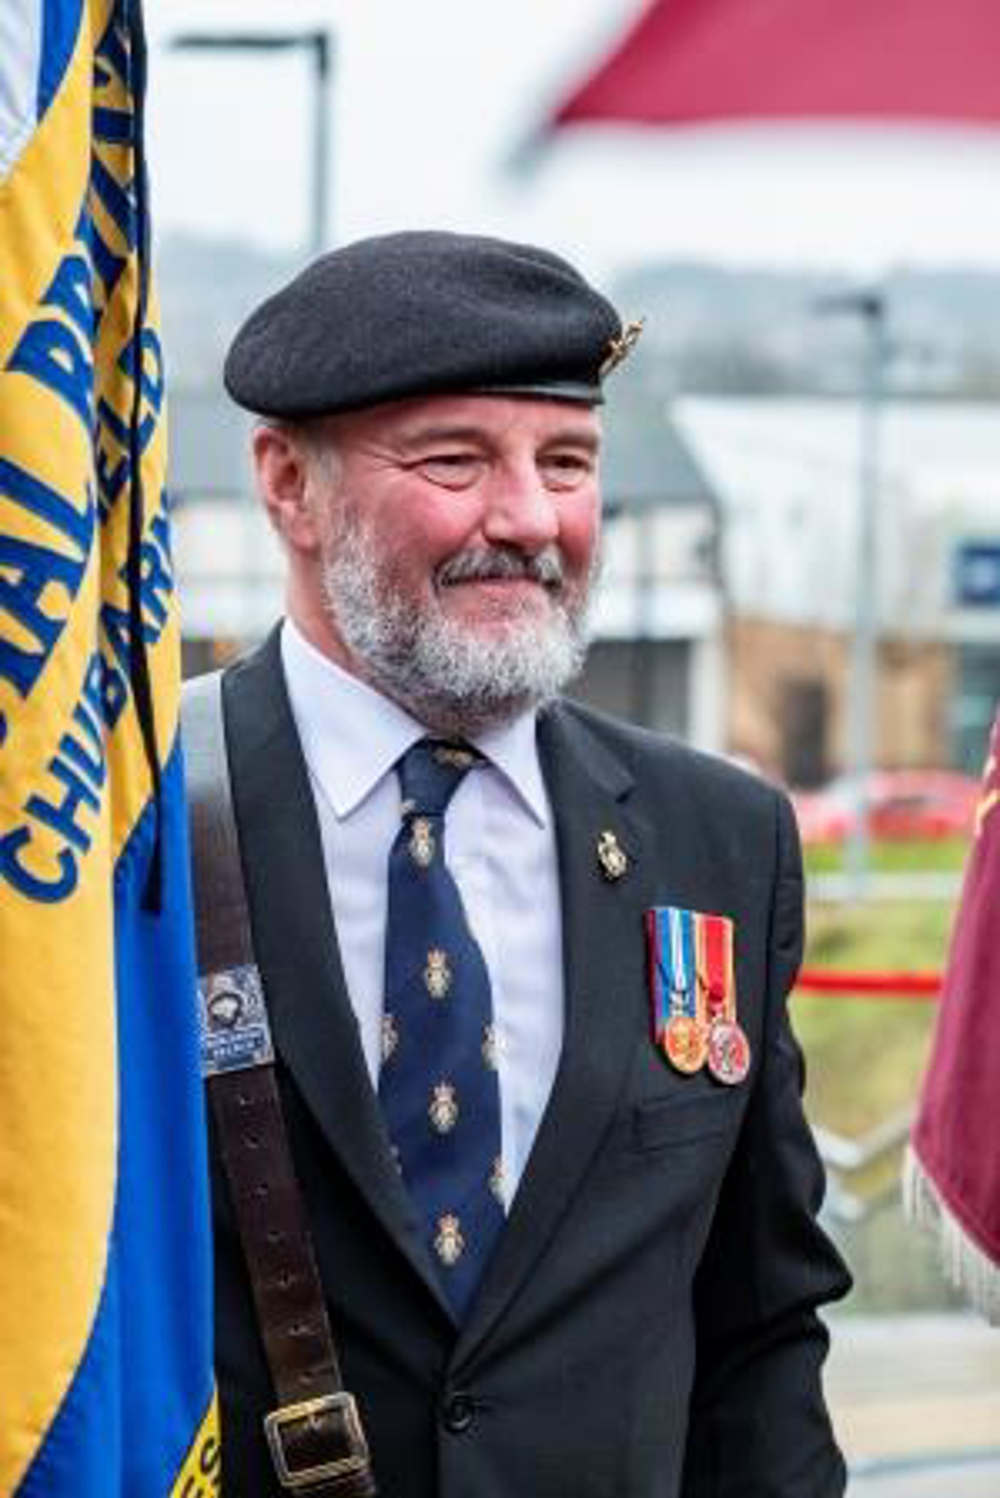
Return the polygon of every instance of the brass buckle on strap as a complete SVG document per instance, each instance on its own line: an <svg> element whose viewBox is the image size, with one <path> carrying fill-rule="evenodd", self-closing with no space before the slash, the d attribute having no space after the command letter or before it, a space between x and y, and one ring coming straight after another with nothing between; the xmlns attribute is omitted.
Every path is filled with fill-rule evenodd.
<svg viewBox="0 0 1000 1498"><path fill-rule="evenodd" d="M369 1469L369 1452L354 1397L343 1391L280 1407L265 1416L264 1427L276 1473L283 1487L293 1492L299 1492L322 1483L334 1483L356 1477ZM295 1446L303 1446L311 1459L307 1465L296 1459ZM323 1460L315 1459L322 1452Z"/></svg>

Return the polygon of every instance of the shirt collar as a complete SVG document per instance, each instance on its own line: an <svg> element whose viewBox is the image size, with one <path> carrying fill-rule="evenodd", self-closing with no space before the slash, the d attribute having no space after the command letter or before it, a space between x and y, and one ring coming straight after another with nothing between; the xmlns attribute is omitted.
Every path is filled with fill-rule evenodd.
<svg viewBox="0 0 1000 1498"><path fill-rule="evenodd" d="M510 723L477 736L472 741L504 777L516 793L539 826L546 827L549 821L549 803L538 755L535 711L531 710L520 715Z"/></svg>
<svg viewBox="0 0 1000 1498"><path fill-rule="evenodd" d="M340 821L352 814L407 749L428 730L394 701L333 662L307 640L291 619L284 620L281 636L281 651L291 707L307 764ZM535 821L544 828L549 822L549 805L537 752L535 712L529 710L508 724L475 737L472 741L511 785Z"/></svg>
<svg viewBox="0 0 1000 1498"><path fill-rule="evenodd" d="M339 820L346 817L356 809L397 760L425 732L420 724L394 702L342 668L310 644L291 620L285 619L281 636L281 649L291 705L306 762Z"/></svg>

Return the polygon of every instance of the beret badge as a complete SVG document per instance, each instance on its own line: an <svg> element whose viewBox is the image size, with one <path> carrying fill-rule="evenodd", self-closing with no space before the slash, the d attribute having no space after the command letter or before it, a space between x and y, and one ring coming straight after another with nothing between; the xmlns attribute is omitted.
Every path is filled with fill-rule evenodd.
<svg viewBox="0 0 1000 1498"><path fill-rule="evenodd" d="M623 362L633 350L643 330L645 318L629 322L619 334L609 340L606 353L599 370L599 376L602 380Z"/></svg>

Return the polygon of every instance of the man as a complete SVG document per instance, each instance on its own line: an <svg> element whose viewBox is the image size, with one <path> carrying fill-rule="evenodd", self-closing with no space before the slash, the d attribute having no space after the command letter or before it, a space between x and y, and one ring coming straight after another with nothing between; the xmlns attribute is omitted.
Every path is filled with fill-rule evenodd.
<svg viewBox="0 0 1000 1498"><path fill-rule="evenodd" d="M582 659L587 601L598 553L601 380L636 335L570 265L543 250L466 236L414 232L359 243L326 256L254 313L235 340L225 371L230 394L264 419L253 439L258 485L288 560L288 619L259 652L224 678L226 736L254 940L271 1018L285 1119L346 1385L357 1397L382 1498L835 1498L845 1480L819 1388L827 1339L816 1308L847 1291L844 1267L815 1225L822 1176L799 1105L800 1063L784 1011L801 948L801 874L793 818L782 795L728 766L558 699ZM222 1171L217 1174L218 1353L227 1494L278 1493L261 1422L275 1402Z"/></svg>

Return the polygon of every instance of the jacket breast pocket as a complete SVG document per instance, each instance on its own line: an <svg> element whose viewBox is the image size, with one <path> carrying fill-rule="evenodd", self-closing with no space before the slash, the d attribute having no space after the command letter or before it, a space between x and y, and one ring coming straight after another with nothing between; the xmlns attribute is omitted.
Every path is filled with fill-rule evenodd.
<svg viewBox="0 0 1000 1498"><path fill-rule="evenodd" d="M721 1091L693 1096L679 1096L641 1101L633 1105L631 1143L634 1149L645 1152L682 1146L735 1132L742 1114L743 1095L737 1091Z"/></svg>

